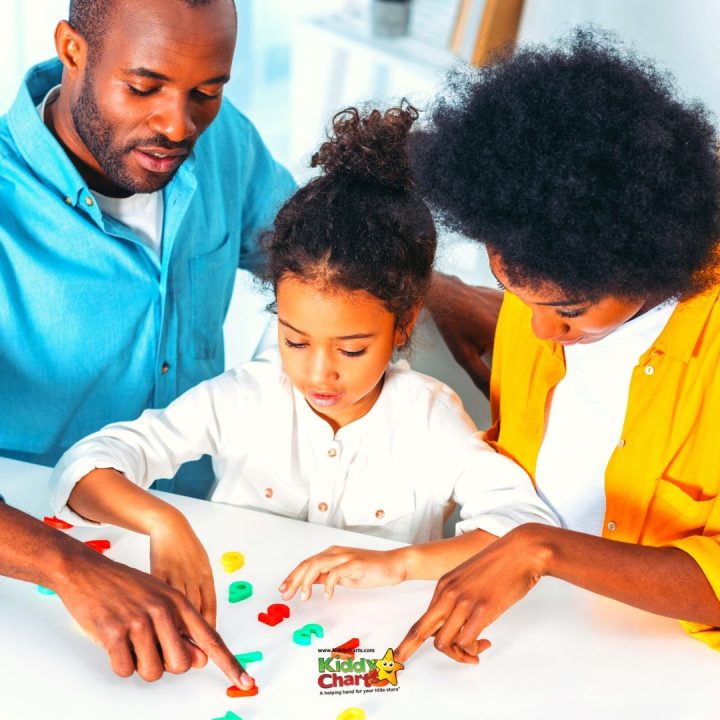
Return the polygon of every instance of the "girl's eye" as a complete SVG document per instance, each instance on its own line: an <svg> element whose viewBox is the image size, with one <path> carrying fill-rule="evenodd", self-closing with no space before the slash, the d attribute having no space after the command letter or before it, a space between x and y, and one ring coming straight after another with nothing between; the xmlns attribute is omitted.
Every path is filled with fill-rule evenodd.
<svg viewBox="0 0 720 720"><path fill-rule="evenodd" d="M306 347L307 343L295 343L284 337L284 341L285 345L289 348L296 349L301 349L305 347Z"/></svg>
<svg viewBox="0 0 720 720"><path fill-rule="evenodd" d="M348 357L358 357L366 353L366 348L363 348L363 349L355 351L343 350L341 348L340 352L344 355Z"/></svg>
<svg viewBox="0 0 720 720"><path fill-rule="evenodd" d="M558 310L557 313L560 316L566 318L573 318L581 316L585 312L585 308L580 308L575 310L570 311L566 311Z"/></svg>

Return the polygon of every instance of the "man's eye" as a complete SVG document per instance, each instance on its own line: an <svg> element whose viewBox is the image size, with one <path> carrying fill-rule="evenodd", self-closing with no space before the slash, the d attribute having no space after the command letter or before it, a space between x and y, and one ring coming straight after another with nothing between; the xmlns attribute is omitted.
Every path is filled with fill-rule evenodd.
<svg viewBox="0 0 720 720"><path fill-rule="evenodd" d="M203 92L199 90L194 90L193 92L195 96L202 100L206 100L208 101L215 100L219 99L222 93L221 91L214 93L209 93Z"/></svg>
<svg viewBox="0 0 720 720"><path fill-rule="evenodd" d="M152 88L148 90L144 90L140 89L128 84L127 86L131 94L138 96L148 96L156 92L156 88Z"/></svg>

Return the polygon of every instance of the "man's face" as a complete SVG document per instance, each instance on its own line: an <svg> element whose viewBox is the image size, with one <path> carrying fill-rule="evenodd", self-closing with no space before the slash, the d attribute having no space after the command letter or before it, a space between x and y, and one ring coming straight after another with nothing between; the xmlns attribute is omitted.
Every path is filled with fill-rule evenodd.
<svg viewBox="0 0 720 720"><path fill-rule="evenodd" d="M71 110L75 130L95 161L110 186L109 194L150 193L165 186L192 150L197 139L215 118L220 108L223 87L229 78L236 35L235 17L231 2L216 0L204 6L190 7L180 0L157 0L151 3L125 0L117 3L100 50L88 57L84 78L73 99Z"/></svg>

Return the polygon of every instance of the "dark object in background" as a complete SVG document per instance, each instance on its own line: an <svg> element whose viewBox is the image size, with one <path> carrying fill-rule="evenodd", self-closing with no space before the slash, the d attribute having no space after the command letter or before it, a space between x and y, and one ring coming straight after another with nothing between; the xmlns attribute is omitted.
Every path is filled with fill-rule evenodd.
<svg viewBox="0 0 720 720"><path fill-rule="evenodd" d="M374 36L381 37L393 37L406 35L408 30L410 11L410 0L371 0L371 31Z"/></svg>

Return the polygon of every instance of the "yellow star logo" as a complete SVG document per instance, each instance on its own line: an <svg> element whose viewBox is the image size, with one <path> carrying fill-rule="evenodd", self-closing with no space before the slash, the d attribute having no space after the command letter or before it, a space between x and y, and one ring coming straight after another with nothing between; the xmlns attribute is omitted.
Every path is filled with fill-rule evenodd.
<svg viewBox="0 0 720 720"><path fill-rule="evenodd" d="M397 684L396 672L405 668L402 663L395 661L393 649L389 648L383 658L376 663L378 681L386 680L395 687Z"/></svg>

